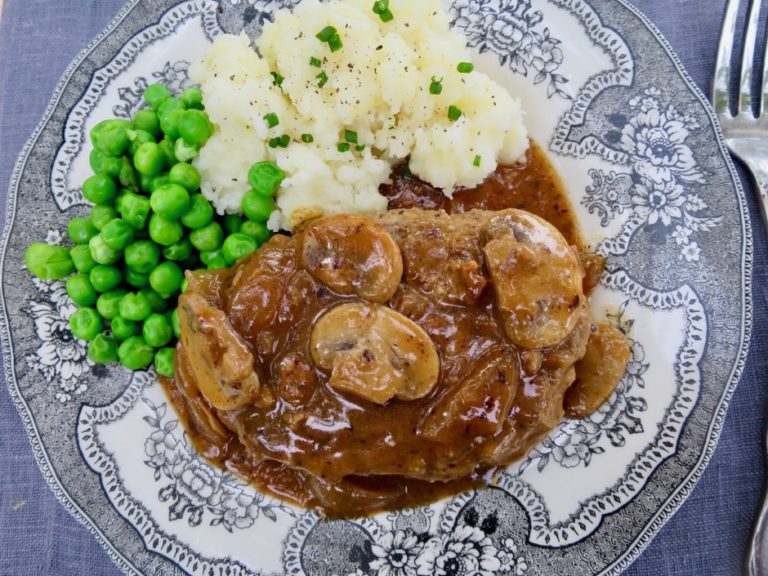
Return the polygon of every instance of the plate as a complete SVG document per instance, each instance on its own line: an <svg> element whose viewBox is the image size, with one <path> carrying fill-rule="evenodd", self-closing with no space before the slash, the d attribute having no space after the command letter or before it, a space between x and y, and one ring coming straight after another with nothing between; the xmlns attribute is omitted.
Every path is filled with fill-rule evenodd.
<svg viewBox="0 0 768 576"><path fill-rule="evenodd" d="M83 345L68 334L67 321L74 310L61 282L42 283L21 272L24 248L34 240L63 243L67 220L87 211L79 189L88 172L87 132L99 119L133 114L146 84L161 81L177 92L188 86L187 68L219 33L245 31L254 37L279 7L299 3L262 0L132 0L66 71L43 119L21 155L11 180L2 255L2 333L6 381L24 422L42 472L64 506L90 530L125 573L379 575L486 574L617 574L641 552L698 481L715 447L728 402L744 365L750 329L751 238L745 202L710 108L652 25L624 0L454 0L446 4L454 24L477 52L476 64L522 98L531 135L546 148L570 192L587 241L608 260L608 269L592 301L596 314L615 324L632 342L632 361L615 394L591 418L564 422L522 460L509 467L491 487L462 494L428 507L383 514L355 521L327 521L264 495L197 458L151 372L134 373L90 364Z"/></svg>

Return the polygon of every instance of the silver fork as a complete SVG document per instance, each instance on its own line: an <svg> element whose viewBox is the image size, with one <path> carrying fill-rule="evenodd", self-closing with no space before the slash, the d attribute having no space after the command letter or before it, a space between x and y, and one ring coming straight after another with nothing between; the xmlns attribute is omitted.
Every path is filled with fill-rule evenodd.
<svg viewBox="0 0 768 576"><path fill-rule="evenodd" d="M730 91L731 65L734 45L738 37L736 32L738 12L741 0L729 0L725 15L718 53L713 86L713 104L721 124L728 149L748 167L754 178L758 191L763 220L768 226L768 115L765 114L768 108L768 53L764 59L763 71L755 70L755 57L758 39L758 28L763 0L753 0L749 12L741 68L738 98L735 103L735 115L731 111ZM762 90L757 95L753 91L753 80L758 73ZM755 116L752 104L753 96L758 100L758 112Z"/></svg>
<svg viewBox="0 0 768 576"><path fill-rule="evenodd" d="M729 150L747 166L755 179L763 221L768 230L768 113L768 46L763 59L763 70L756 69L755 58L758 40L758 29L763 0L752 0L748 17L742 57L738 99L731 103L730 89L731 65L734 47L737 40L737 20L741 0L729 0L723 24L713 85L713 104L721 124ZM754 528L747 557L746 572L749 576L768 576L768 494L767 492ZM760 93L752 91L756 74L761 74L757 79L761 87ZM758 100L758 114L754 113L753 98ZM735 107L735 115L730 109Z"/></svg>

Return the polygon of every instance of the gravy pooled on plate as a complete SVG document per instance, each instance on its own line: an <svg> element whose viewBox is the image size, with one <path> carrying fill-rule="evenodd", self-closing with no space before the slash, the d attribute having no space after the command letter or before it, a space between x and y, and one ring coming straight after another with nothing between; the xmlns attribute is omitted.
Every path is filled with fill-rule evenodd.
<svg viewBox="0 0 768 576"><path fill-rule="evenodd" d="M541 151L533 147L525 166L501 167L476 189L457 191L451 201L410 177L399 174L385 191L392 210L379 216L336 215L317 219L293 236L278 235L231 269L190 275L190 289L180 299L181 334L175 379L163 382L201 454L277 496L332 516L349 517L385 509L421 504L490 480L495 470L520 457L560 421L564 414L583 417L605 400L623 373L630 353L624 336L613 328L592 325L585 296L600 276L596 260L579 255L577 230L567 199ZM610 363L599 360L606 349L612 356Z"/></svg>

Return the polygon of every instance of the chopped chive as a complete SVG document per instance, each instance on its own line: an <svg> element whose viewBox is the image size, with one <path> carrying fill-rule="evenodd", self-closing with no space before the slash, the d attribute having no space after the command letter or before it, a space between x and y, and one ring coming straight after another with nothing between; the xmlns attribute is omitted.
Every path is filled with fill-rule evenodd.
<svg viewBox="0 0 768 576"><path fill-rule="evenodd" d="M358 142L358 136L356 132L351 130L345 130L345 141L353 144L357 144Z"/></svg>
<svg viewBox="0 0 768 576"><path fill-rule="evenodd" d="M379 14L380 19L385 23L392 21L394 18L392 11L388 9Z"/></svg>
<svg viewBox="0 0 768 576"><path fill-rule="evenodd" d="M267 123L270 129L276 127L279 123L279 119L276 113L270 113L266 115L265 114L264 119Z"/></svg>
<svg viewBox="0 0 768 576"><path fill-rule="evenodd" d="M339 50L343 47L343 43L339 34L335 34L329 39L328 44L331 52L335 52Z"/></svg>
<svg viewBox="0 0 768 576"><path fill-rule="evenodd" d="M274 79L273 84L273 85L280 86L282 85L284 78L284 77L277 72L270 72Z"/></svg>
<svg viewBox="0 0 768 576"><path fill-rule="evenodd" d="M324 71L319 74L315 77L318 79L318 86L321 88L325 86L328 81L328 77L326 73Z"/></svg>
<svg viewBox="0 0 768 576"><path fill-rule="evenodd" d="M375 14L379 15L383 12L389 9L389 0L378 0L374 2L372 10Z"/></svg>
<svg viewBox="0 0 768 576"><path fill-rule="evenodd" d="M458 72L463 74L470 73L473 71L474 67L472 63L468 62L460 62L457 67Z"/></svg>
<svg viewBox="0 0 768 576"><path fill-rule="evenodd" d="M361 145L357 145L355 149L359 152L363 152L361 151L365 150L365 145L359 144Z"/></svg>
<svg viewBox="0 0 768 576"><path fill-rule="evenodd" d="M290 136L286 134L284 134L278 138L278 146L283 148L287 148L290 143Z"/></svg>
<svg viewBox="0 0 768 576"><path fill-rule="evenodd" d="M343 152L348 152L350 149L350 144L346 142L344 142L338 144L337 149L340 152L345 153Z"/></svg>
<svg viewBox="0 0 768 576"><path fill-rule="evenodd" d="M448 115L449 119L453 121L457 121L463 114L461 110L457 107L455 105L451 105L448 111Z"/></svg>
<svg viewBox="0 0 768 576"><path fill-rule="evenodd" d="M476 155L474 159L473 164L476 167L480 167L482 159L480 155Z"/></svg>
<svg viewBox="0 0 768 576"><path fill-rule="evenodd" d="M431 82L429 90L430 94L434 95L438 95L442 93L443 89L442 82L442 78L438 80L437 78L433 76Z"/></svg>
<svg viewBox="0 0 768 576"><path fill-rule="evenodd" d="M306 133L301 135L301 141L305 143L312 143L314 140L314 138L312 134L311 134Z"/></svg>
<svg viewBox="0 0 768 576"><path fill-rule="evenodd" d="M328 43L334 35L337 35L337 30L332 26L327 26L318 33L316 34L316 38L322 42Z"/></svg>
<svg viewBox="0 0 768 576"><path fill-rule="evenodd" d="M274 149L280 146L280 140L279 136L274 138L270 139L268 143L269 147Z"/></svg>
<svg viewBox="0 0 768 576"><path fill-rule="evenodd" d="M320 68L322 64L321 60L315 57L311 57L309 62L311 66L315 67Z"/></svg>

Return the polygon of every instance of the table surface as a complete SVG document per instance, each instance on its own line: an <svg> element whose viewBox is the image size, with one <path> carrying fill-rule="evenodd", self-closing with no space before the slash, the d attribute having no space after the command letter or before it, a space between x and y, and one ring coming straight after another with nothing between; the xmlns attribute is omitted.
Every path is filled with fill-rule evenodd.
<svg viewBox="0 0 768 576"><path fill-rule="evenodd" d="M733 575L741 572L752 523L762 497L765 474L764 438L768 408L768 394L763 383L768 373L768 284L766 276L766 235L753 195L753 186L742 174L754 227L754 320L750 354L742 380L731 402L718 447L702 479L687 501L626 573L633 576L662 574L672 576ZM71 60L111 20L122 4L122 0L0 0L0 193L0 222L4 221L5 201L12 167L21 148L37 124L59 78ZM4 386L0 386L0 576L81 574L116 575L120 573L95 540L56 500L36 466L20 419ZM708 94L725 0L634 0L636 4L666 36L697 85Z"/></svg>

